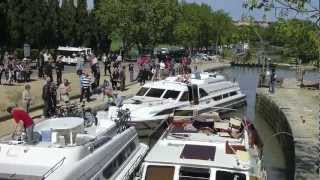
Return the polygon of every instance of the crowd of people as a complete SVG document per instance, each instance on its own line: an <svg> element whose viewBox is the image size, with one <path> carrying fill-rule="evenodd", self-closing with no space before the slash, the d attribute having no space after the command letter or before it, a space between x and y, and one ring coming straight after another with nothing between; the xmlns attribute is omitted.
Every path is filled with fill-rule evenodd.
<svg viewBox="0 0 320 180"><path fill-rule="evenodd" d="M105 109L108 110L109 106L116 105L121 101L121 96L118 95L118 91L124 91L126 86L127 79L131 82L136 81L143 85L147 81L154 81L162 79L170 75L185 74L190 73L190 59L185 57L178 61L173 60L171 57L167 56L152 61L150 56L143 56L138 59L136 63L124 63L121 54L111 53L108 55L104 53L101 57L102 64L104 67L104 74L103 83L99 84L101 79L99 62L97 57L93 54L87 56L81 53L75 55L77 59L75 70L79 78L80 89L78 90L80 95L80 102L86 101L91 102L93 94L100 94L106 106ZM47 51L42 51L37 61L38 78L45 80L42 87L43 113L43 117L48 118L56 115L57 106L62 105L68 105L70 102L70 96L72 91L78 91L71 88L71 82L64 76L64 64L62 60L62 56L54 56ZM31 92L32 86L29 82L32 71L29 61L25 59L20 61L12 55L6 53L0 65L0 85L1 83L2 75L5 74L6 83L12 86L14 82L25 83L21 97L22 107L20 108L13 106L8 107L7 111L11 114L17 124L23 121L23 125L27 134L28 142L32 142L32 137L29 137L34 125L33 121L28 114L34 101L34 97ZM55 73L56 77L53 76Z"/></svg>
<svg viewBox="0 0 320 180"><path fill-rule="evenodd" d="M30 61L26 58L19 60L13 55L11 55L7 52L3 55L3 60L0 64L0 85L3 84L12 85L15 83L23 83L28 82L31 80L30 76L31 78L32 71ZM2 79L3 75L5 79L3 83Z"/></svg>
<svg viewBox="0 0 320 180"><path fill-rule="evenodd" d="M82 53L75 54L77 61L75 69L79 79L80 89L78 90L80 95L80 103L84 100L90 102L93 94L102 94L107 105L116 104L117 95L117 91L124 91L126 86L127 78L129 82L138 81L140 85L144 85L146 81L154 81L162 79L169 75L185 74L190 72L190 59L183 57L177 62L167 55L152 61L150 56L144 55L138 58L137 62L128 63L124 63L122 55L115 53L104 54L100 57L101 63L104 67L104 82L100 84L101 75L100 72L100 67L98 59L94 54L86 55ZM62 60L63 56L58 55L54 56L46 50L40 52L37 62L38 78L44 80L42 91L42 98L44 106L43 111L44 118L50 117L55 115L58 104L65 104L70 102L71 87L71 83L68 79L64 78L64 64ZM28 64L29 61L25 60L19 61L12 55L5 53L2 63L0 65L0 81L3 73L5 75L7 84L11 84L15 82L25 83L25 87L22 93L22 107L29 113L33 100L31 90L32 86L28 84L32 70ZM56 77L53 76L55 73Z"/></svg>

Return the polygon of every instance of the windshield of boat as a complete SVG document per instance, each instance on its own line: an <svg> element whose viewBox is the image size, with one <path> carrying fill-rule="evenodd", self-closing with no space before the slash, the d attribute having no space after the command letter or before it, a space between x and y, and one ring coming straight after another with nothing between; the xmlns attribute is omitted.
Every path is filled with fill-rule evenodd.
<svg viewBox="0 0 320 180"><path fill-rule="evenodd" d="M167 90L163 98L169 99L170 98L174 100L177 99L180 93L180 91L168 90Z"/></svg>
<svg viewBox="0 0 320 180"><path fill-rule="evenodd" d="M189 93L188 92L184 92L181 97L179 101L189 101Z"/></svg>
<svg viewBox="0 0 320 180"><path fill-rule="evenodd" d="M175 168L172 166L157 166L151 165L147 167L146 176L145 180L173 180L174 176L174 174Z"/></svg>
<svg viewBox="0 0 320 180"><path fill-rule="evenodd" d="M159 98L161 97L165 90L166 89L151 88L147 93L145 96Z"/></svg>
<svg viewBox="0 0 320 180"><path fill-rule="evenodd" d="M138 92L136 95L139 96L144 96L145 94L149 89L150 88L142 87Z"/></svg>
<svg viewBox="0 0 320 180"><path fill-rule="evenodd" d="M235 172L231 172L219 170L217 170L216 173L216 180L246 180L246 175L242 173Z"/></svg>
<svg viewBox="0 0 320 180"><path fill-rule="evenodd" d="M181 167L180 169L179 176L179 180L209 180L210 176L210 169L205 168L201 168L185 167Z"/></svg>

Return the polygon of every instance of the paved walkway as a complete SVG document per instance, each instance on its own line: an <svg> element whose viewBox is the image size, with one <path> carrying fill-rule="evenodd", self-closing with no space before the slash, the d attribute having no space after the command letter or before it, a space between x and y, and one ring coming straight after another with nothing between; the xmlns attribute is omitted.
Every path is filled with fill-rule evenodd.
<svg viewBox="0 0 320 180"><path fill-rule="evenodd" d="M320 110L319 109L320 98L319 95L319 91L315 91L304 89L297 88L298 83L294 80L285 80L282 88L277 88L275 94L271 95L268 93L268 89L264 88L258 89L258 93L260 93L266 96L276 104L284 114L290 126L294 140L295 152L295 179L299 180L302 179L309 179L307 180L319 179L319 175L316 174L316 161L318 161L320 157L317 149L317 145L319 136L319 131L318 118Z"/></svg>
<svg viewBox="0 0 320 180"><path fill-rule="evenodd" d="M200 71L208 71L212 69L217 69L225 67L229 67L229 63L223 63L225 62L219 63L205 62L203 63L198 63L197 66ZM119 95L128 97L133 96L137 92L140 87L140 85L135 82L129 82L127 77L127 87L126 91L122 92L118 91ZM36 97L33 97L37 100L36 102L39 106L42 102L41 97L41 90L43 82L41 81L36 81L31 83L32 89L32 94ZM14 124L12 120L8 120L6 121L0 122L0 137L10 134L14 129ZM72 90L71 96L79 95L79 77L74 73L70 73L65 75L72 83L72 87L73 91ZM14 94L22 92L23 88L19 86L15 87L10 86L8 89L4 89L0 88L0 96L4 94L9 97L14 91ZM94 95L95 100L87 104L88 107L93 107L100 106L103 104L102 95ZM41 116L43 112L42 109L30 112L32 117L37 117ZM104 79L109 77L102 76L100 83ZM35 118L36 123L42 119ZM6 114L5 112L2 112L1 115ZM18 100L13 100L13 102L17 102ZM75 99L74 101L79 101L79 99ZM135 73L137 76L137 70Z"/></svg>

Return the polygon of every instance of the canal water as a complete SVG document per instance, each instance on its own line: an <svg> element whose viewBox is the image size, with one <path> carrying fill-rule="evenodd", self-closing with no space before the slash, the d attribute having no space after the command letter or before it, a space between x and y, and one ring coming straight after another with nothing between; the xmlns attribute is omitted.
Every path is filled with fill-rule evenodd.
<svg viewBox="0 0 320 180"><path fill-rule="evenodd" d="M243 115L252 120L264 144L264 164L267 170L268 174L268 179L281 180L285 180L286 178L285 171L286 167L284 158L283 153L277 140L271 137L274 133L272 129L269 126L259 115L255 113L256 91L258 83L258 79L261 68L235 67L227 68L218 71L222 74L229 80L236 80L239 84L241 89L247 96L247 106L239 111L239 115ZM289 69L276 69L277 77L286 79L287 78L295 78L296 74L295 70ZM315 80L320 79L320 74L315 71L307 71L304 77L305 80Z"/></svg>

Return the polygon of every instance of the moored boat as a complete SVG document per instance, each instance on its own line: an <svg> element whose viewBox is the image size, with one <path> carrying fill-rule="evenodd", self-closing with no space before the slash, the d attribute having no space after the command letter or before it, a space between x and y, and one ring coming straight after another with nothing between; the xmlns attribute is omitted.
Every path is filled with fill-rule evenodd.
<svg viewBox="0 0 320 180"><path fill-rule="evenodd" d="M188 119L181 119L173 121L162 136L148 154L144 161L136 179L145 180L172 180L176 179L187 180L248 180L266 179L266 173L262 165L261 151L255 138L256 133L252 124L237 118L231 118L227 120L222 120L215 112L205 116L199 116Z"/></svg>
<svg viewBox="0 0 320 180"><path fill-rule="evenodd" d="M81 180L96 179L114 179L125 180L131 177L142 160L149 147L139 142L138 136L134 127L127 128L117 121L112 121L98 114L98 122L89 126L85 125L84 119L76 117L56 118L45 120L35 125L35 134L38 134L37 141L32 144L27 144L21 139L16 140L4 139L0 142L0 179L21 179L32 180L39 179L66 180L77 179Z"/></svg>
<svg viewBox="0 0 320 180"><path fill-rule="evenodd" d="M124 100L123 108L128 108L131 112L131 119L130 123L136 127L140 135L149 135L162 125L176 110L187 111L192 111L192 109L198 109L200 113L210 111L212 107L231 107L238 106L245 103L245 99L246 95L241 92L238 83L225 80L224 76L214 73L203 72L197 75L193 74L187 75L188 77L179 75L179 76L170 77L160 81L147 83L139 90L135 96L125 101ZM115 116L117 107L111 107L109 110L110 117Z"/></svg>

